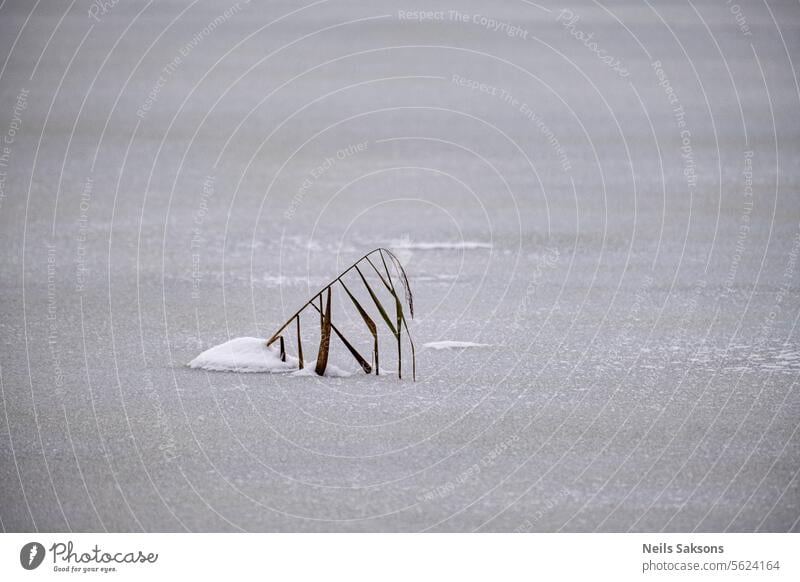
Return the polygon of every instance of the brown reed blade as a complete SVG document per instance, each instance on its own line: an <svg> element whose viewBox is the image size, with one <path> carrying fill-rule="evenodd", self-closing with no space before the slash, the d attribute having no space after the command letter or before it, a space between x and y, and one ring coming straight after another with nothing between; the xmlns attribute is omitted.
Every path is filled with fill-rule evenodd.
<svg viewBox="0 0 800 582"><path fill-rule="evenodd" d="M373 358L375 365L375 369L376 375L379 375L379 369L378 356L379 352L378 347L378 342L377 327L375 323L365 310L353 295L342 280L338 280L356 308L373 337L374 343L373 354Z"/></svg>

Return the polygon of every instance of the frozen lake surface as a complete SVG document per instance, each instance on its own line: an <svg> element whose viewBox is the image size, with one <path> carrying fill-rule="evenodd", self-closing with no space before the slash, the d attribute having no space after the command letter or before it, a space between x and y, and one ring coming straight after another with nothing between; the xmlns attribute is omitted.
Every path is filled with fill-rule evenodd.
<svg viewBox="0 0 800 582"><path fill-rule="evenodd" d="M0 298L0 525L6 531L473 531L798 531L800 527L800 345L798 341L800 228L799 5L795 2L743 3L735 14L727 2L492 2L425 3L430 15L402 2L122 2L106 5L0 1ZM416 303L417 381L363 374L335 340L330 362L353 375L334 378L206 371L185 365L203 351L238 337L266 338L319 288L367 251L380 246L393 249L408 272ZM353 309L337 302L334 313L367 354L372 341ZM424 349L453 341L487 345L472 349ZM388 372L398 368L393 351L380 351Z"/></svg>

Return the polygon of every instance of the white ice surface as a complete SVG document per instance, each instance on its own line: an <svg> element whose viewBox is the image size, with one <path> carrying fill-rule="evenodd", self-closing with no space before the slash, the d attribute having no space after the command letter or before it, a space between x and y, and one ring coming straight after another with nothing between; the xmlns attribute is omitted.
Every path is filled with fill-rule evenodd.
<svg viewBox="0 0 800 582"><path fill-rule="evenodd" d="M436 350L453 349L473 348L490 347L490 344L461 341L446 340L444 341L430 342L423 344L423 347Z"/></svg>

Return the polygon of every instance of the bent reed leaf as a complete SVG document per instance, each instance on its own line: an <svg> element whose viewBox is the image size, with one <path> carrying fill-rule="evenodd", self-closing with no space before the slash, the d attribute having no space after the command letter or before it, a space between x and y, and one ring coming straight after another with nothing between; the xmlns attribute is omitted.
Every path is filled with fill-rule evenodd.
<svg viewBox="0 0 800 582"><path fill-rule="evenodd" d="M415 349L404 313L403 306L392 277L392 270L403 288L405 301L413 319L413 298L407 276L401 263L392 252L384 248L378 248L366 254L331 281L294 313L265 343L269 346L280 339L281 353L285 354L283 332L292 323L296 323L296 335L300 367L303 368L302 342L300 330L301 315L309 309L318 312L320 320L320 343L315 370L318 375L324 375L327 366L331 342L332 331L368 375L374 368L356 349L332 321L332 298L334 285L339 282L360 316L373 340L373 358L375 374L379 375L379 350L377 325L367 310L358 300L342 279L349 273L355 270L384 322L396 339L398 352L398 377L402 379L402 328L405 327L411 349L412 379L416 379ZM395 303L395 321L392 320L380 299L367 280L360 268L369 265L375 272ZM378 256L383 267L383 274L376 264ZM388 268L390 263L393 269Z"/></svg>

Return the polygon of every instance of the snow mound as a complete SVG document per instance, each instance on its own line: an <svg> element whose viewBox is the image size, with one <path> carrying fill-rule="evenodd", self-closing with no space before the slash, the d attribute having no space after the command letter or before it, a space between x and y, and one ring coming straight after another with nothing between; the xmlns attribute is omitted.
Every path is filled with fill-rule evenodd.
<svg viewBox="0 0 800 582"><path fill-rule="evenodd" d="M302 370L298 369L299 362L297 358L287 354L285 362L281 361L279 349L275 346L267 347L264 339L251 337L239 337L213 347L203 352L186 365L192 368L196 368L212 371L223 371L253 373L288 373L292 376L311 376L318 377L314 370L314 362L308 362ZM350 373L328 362L325 373L325 377L349 377Z"/></svg>
<svg viewBox="0 0 800 582"><path fill-rule="evenodd" d="M446 341L431 342L423 344L423 347L436 350L453 349L475 348L490 347L492 344L448 340Z"/></svg>
<svg viewBox="0 0 800 582"><path fill-rule="evenodd" d="M259 372L275 373L290 372L298 369L298 360L287 355L285 362L281 361L279 351L276 347L267 347L264 339L251 337L239 337L213 347L203 352L186 365L192 368L199 368L211 371L226 371L254 373Z"/></svg>

